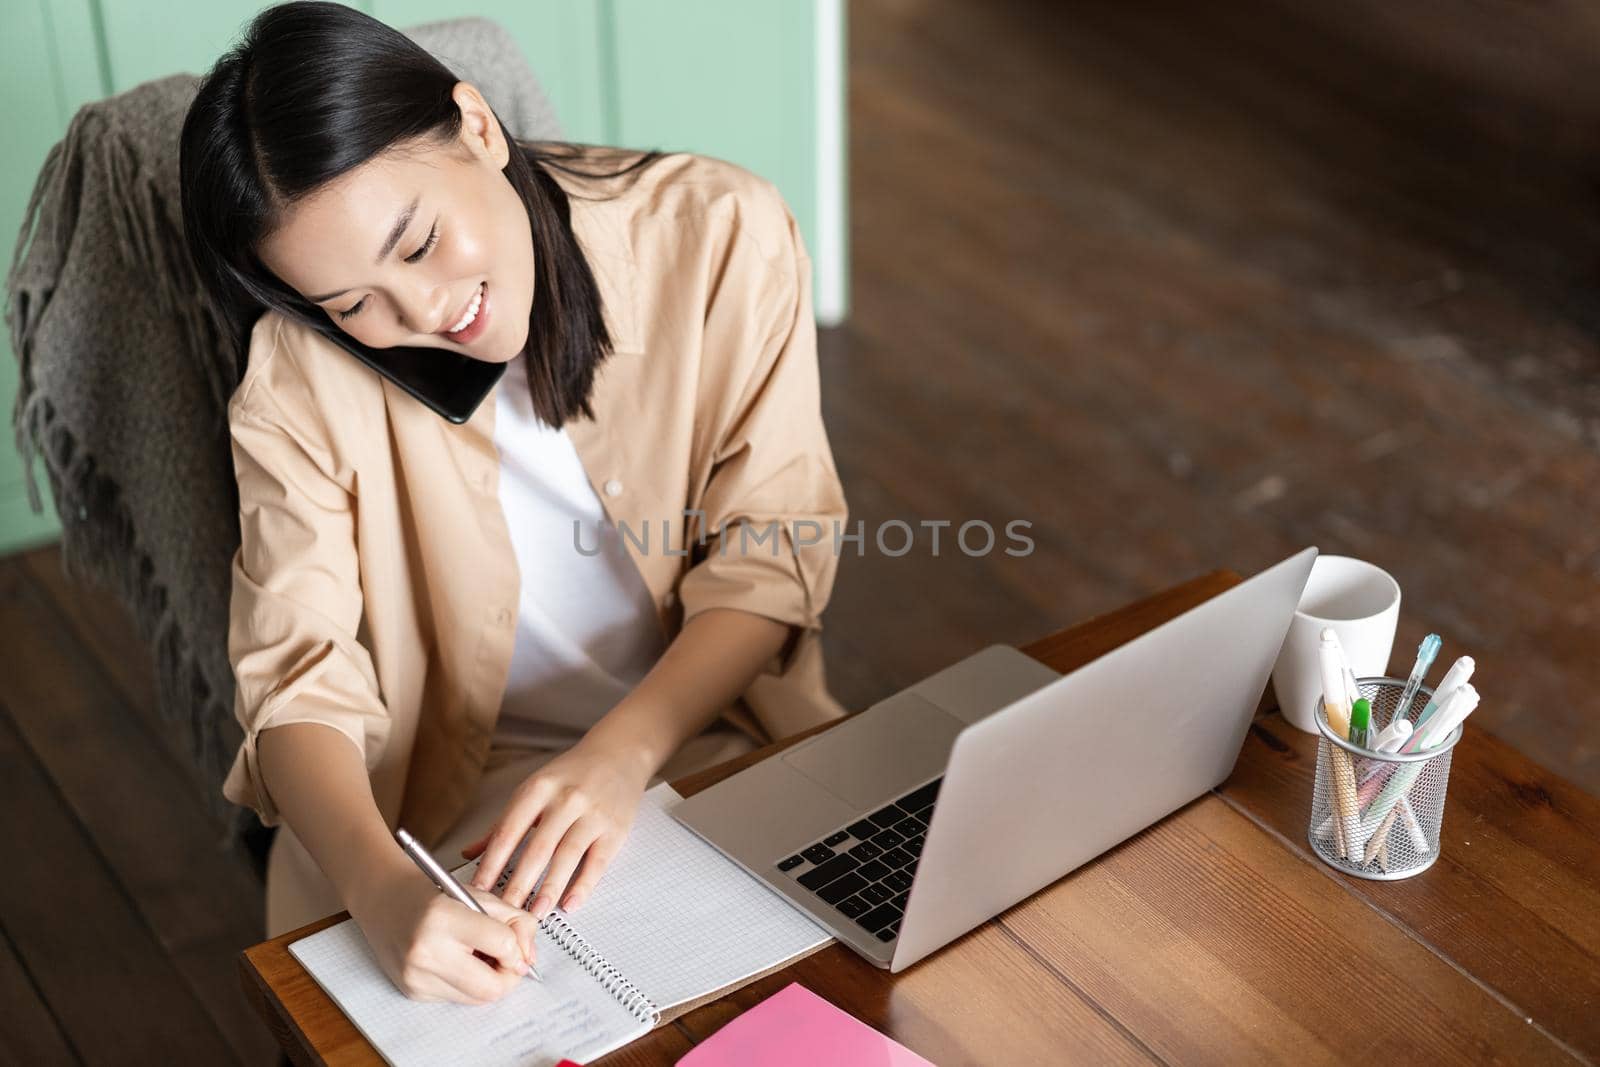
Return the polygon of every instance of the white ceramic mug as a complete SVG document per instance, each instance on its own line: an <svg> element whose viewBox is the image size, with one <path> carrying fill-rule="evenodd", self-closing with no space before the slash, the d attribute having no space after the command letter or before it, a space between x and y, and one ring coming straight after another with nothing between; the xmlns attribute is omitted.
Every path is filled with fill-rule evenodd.
<svg viewBox="0 0 1600 1067"><path fill-rule="evenodd" d="M1313 715L1322 690L1318 653L1321 630L1331 626L1337 634L1356 677L1386 675L1397 626L1401 591L1393 577L1373 564L1352 557L1321 555L1316 559L1272 673L1274 691L1284 719L1301 730L1317 734Z"/></svg>

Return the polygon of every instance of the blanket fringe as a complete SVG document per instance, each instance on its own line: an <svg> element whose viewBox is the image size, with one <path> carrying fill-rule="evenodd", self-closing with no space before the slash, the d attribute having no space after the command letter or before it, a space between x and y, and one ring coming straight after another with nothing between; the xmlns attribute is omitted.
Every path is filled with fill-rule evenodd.
<svg viewBox="0 0 1600 1067"><path fill-rule="evenodd" d="M231 352L234 348L220 316L203 296L180 227L153 175L144 173L130 144L114 130L85 130L89 124L107 125L92 104L76 113L66 135L49 151L28 199L8 275L5 314L19 366L19 387L13 411L13 427L31 509L45 510L34 464L41 459L62 523L61 559L68 576L112 591L132 616L138 636L152 650L161 718L170 739L186 753L198 776L207 811L222 826L214 846L225 851L262 829L254 812L226 801L220 790L242 736L231 707L233 695L212 692L186 634L182 631L150 554L141 547L116 482L102 474L63 421L33 375L34 339L52 291L35 281L58 277L75 227L84 171L83 145L99 147L120 194L111 213L120 256L148 282L161 313L180 323L187 353L200 361L213 404L212 419L222 421L239 367L225 359L206 359L205 354Z"/></svg>
<svg viewBox="0 0 1600 1067"><path fill-rule="evenodd" d="M153 562L137 545L134 531L115 484L97 473L92 459L78 449L71 433L56 420L47 397L35 394L25 407L21 420L38 449L62 522L61 559L70 578L113 592L132 616L139 639L152 650L160 717L170 739L186 754L197 773L209 814L222 826L214 847L227 851L259 822L252 811L227 802L220 790L243 736L231 709L231 694L215 694L201 671L191 645L168 604L167 588L156 579Z"/></svg>

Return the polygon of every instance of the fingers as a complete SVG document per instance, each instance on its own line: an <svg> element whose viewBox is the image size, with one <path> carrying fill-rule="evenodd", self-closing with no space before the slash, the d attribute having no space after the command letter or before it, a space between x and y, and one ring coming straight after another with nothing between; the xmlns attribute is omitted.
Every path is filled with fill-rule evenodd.
<svg viewBox="0 0 1600 1067"><path fill-rule="evenodd" d="M478 913L446 898L440 898L424 917L418 943L414 945L402 967L400 977L401 988L411 999L480 1004L497 1000L518 983L527 972L522 945L522 933L507 923ZM492 906L511 910L496 900Z"/></svg>
<svg viewBox="0 0 1600 1067"><path fill-rule="evenodd" d="M558 844L588 806L586 800L575 790L569 790L563 797L539 813L539 821L501 897L513 906L520 907L532 891L533 886L549 862ZM535 911L536 917L542 918L544 913Z"/></svg>
<svg viewBox="0 0 1600 1067"><path fill-rule="evenodd" d="M499 820L489 833L472 885L485 891L496 884L509 858L546 802L554 787L547 780L535 777L519 788Z"/></svg>
<svg viewBox="0 0 1600 1067"><path fill-rule="evenodd" d="M463 994L478 1002L487 1002L497 999L523 979L527 972L524 946L518 931L505 921L482 915L458 906L451 918L451 929L454 952L447 956L448 966L441 976ZM495 960L492 964L474 955L478 952Z"/></svg>
<svg viewBox="0 0 1600 1067"><path fill-rule="evenodd" d="M482 903L491 918L506 925L513 931L520 949L521 958L530 964L536 963L536 948L538 924L536 918L524 910L512 907L490 892L468 888L469 892Z"/></svg>
<svg viewBox="0 0 1600 1067"><path fill-rule="evenodd" d="M499 897L512 907L527 907L536 918L544 918L559 900L567 908L576 907L588 895L619 848L626 833L626 816L638 799L626 791L629 784L579 761L572 776L544 773L528 777L521 785L494 827L485 836L462 850L463 857L477 856L478 866L470 882L475 889L488 890L504 881Z"/></svg>
<svg viewBox="0 0 1600 1067"><path fill-rule="evenodd" d="M460 950L451 957L450 964L439 976L458 996L452 998L475 1004L487 1003L497 1000L524 979L523 975L503 967L498 968L482 960L467 946L458 946Z"/></svg>
<svg viewBox="0 0 1600 1067"><path fill-rule="evenodd" d="M562 898L570 879L592 844L600 835L595 819L585 815L574 822L562 838L552 857L542 885L531 909L534 918L541 918Z"/></svg>
<svg viewBox="0 0 1600 1067"><path fill-rule="evenodd" d="M623 843L624 835L612 832L601 834L589 847L579 871L561 904L564 910L571 911L577 908L587 899Z"/></svg>

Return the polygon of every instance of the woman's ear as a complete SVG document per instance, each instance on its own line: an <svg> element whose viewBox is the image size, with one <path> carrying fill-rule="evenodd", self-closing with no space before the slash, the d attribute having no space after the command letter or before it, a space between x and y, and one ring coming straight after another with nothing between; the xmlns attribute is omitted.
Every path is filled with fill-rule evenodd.
<svg viewBox="0 0 1600 1067"><path fill-rule="evenodd" d="M460 81L452 89L452 97L463 117L459 136L473 156L487 159L498 169L503 169L509 161L509 148L503 135L499 121L479 91L468 82Z"/></svg>

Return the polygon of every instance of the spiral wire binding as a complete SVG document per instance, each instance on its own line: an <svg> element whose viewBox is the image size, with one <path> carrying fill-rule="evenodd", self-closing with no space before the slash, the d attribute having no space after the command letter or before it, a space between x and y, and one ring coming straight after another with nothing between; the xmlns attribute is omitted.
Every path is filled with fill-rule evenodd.
<svg viewBox="0 0 1600 1067"><path fill-rule="evenodd" d="M541 929L588 973L599 981L604 989L639 1021L654 1024L659 1020L659 1009L560 915L553 910L538 922ZM519 851L502 871L493 889L497 894L509 883Z"/></svg>
<svg viewBox="0 0 1600 1067"><path fill-rule="evenodd" d="M587 972L599 980L603 988L641 1022L654 1024L659 1018L659 1010L628 978L619 971L561 916L553 911L539 921L542 929Z"/></svg>

